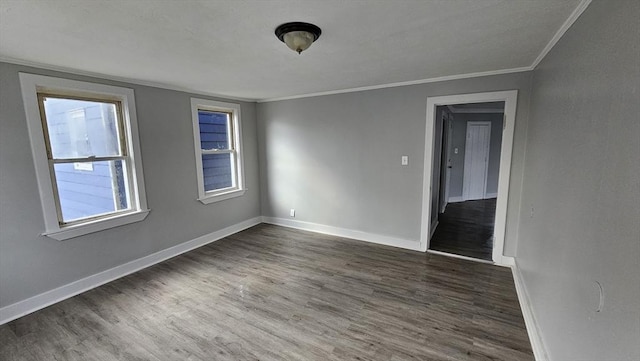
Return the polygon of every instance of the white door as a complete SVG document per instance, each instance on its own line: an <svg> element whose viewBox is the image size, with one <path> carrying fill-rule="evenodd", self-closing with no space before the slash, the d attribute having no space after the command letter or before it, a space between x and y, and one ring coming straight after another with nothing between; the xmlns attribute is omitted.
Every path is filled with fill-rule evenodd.
<svg viewBox="0 0 640 361"><path fill-rule="evenodd" d="M486 194L486 183L488 167L491 126L491 122L483 122L471 121L467 123L463 183L463 196L464 200L471 200L484 199Z"/></svg>

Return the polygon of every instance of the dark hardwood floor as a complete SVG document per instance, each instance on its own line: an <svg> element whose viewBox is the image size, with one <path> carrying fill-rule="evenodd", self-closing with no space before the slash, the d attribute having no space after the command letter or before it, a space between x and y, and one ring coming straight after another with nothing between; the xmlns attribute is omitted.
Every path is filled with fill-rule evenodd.
<svg viewBox="0 0 640 361"><path fill-rule="evenodd" d="M493 239L495 217L496 199L492 199L468 201L448 204L444 213L439 215L439 223L430 242L430 249L479 259L492 261Z"/></svg>
<svg viewBox="0 0 640 361"><path fill-rule="evenodd" d="M107 284L6 324L0 327L0 360L395 360L534 360L509 269L490 265L366 243L263 224Z"/></svg>

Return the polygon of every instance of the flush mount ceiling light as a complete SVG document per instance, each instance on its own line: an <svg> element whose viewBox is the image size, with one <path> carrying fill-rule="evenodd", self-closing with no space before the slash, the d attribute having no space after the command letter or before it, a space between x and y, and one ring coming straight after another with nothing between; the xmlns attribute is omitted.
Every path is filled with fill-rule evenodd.
<svg viewBox="0 0 640 361"><path fill-rule="evenodd" d="M318 27L312 24L301 22L292 22L288 23L282 24L276 28L275 35L291 49L299 53L309 48L312 43L320 37L321 33L321 29Z"/></svg>

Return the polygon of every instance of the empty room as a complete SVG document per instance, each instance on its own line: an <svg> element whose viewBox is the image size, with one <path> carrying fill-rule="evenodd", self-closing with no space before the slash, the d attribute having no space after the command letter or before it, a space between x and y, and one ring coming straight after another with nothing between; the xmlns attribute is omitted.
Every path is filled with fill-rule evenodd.
<svg viewBox="0 0 640 361"><path fill-rule="evenodd" d="M607 361L640 360L640 1L634 0L66 0L0 0L0 360L470 360Z"/></svg>

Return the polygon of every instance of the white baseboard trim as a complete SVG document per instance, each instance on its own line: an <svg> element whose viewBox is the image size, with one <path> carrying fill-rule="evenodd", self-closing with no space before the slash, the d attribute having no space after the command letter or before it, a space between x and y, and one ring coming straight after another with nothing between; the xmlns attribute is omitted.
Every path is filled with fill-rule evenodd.
<svg viewBox="0 0 640 361"><path fill-rule="evenodd" d="M490 261L461 255L450 253L434 250L428 249L427 253L435 254L444 256L449 257L467 260L476 262L490 264L498 266L507 267L512 268L515 264L515 258L507 256L502 256L499 260L495 261Z"/></svg>
<svg viewBox="0 0 640 361"><path fill-rule="evenodd" d="M436 221L431 224L430 237L433 237L434 234L438 225L439 225L439 221L438 220L434 220Z"/></svg>
<svg viewBox="0 0 640 361"><path fill-rule="evenodd" d="M466 256L450 253L434 250L429 249L426 253L434 254L447 257L460 259L464 260L493 265L495 263L492 261L484 260Z"/></svg>
<svg viewBox="0 0 640 361"><path fill-rule="evenodd" d="M494 260L495 264L500 266L509 267L514 267L515 265L515 258L508 256L503 256L505 255L501 256L499 260Z"/></svg>
<svg viewBox="0 0 640 361"><path fill-rule="evenodd" d="M485 194L485 199L497 198L498 194L496 193L489 193Z"/></svg>
<svg viewBox="0 0 640 361"><path fill-rule="evenodd" d="M548 355L544 346L539 328L532 310L529 296L527 291L521 274L516 261L511 267L517 294L525 322L526 327L536 361L549 361Z"/></svg>
<svg viewBox="0 0 640 361"><path fill-rule="evenodd" d="M360 231L337 227L308 222L274 217L262 217L262 221L265 223L303 230L335 236L385 245L412 250L420 251L420 242L417 240L410 240Z"/></svg>
<svg viewBox="0 0 640 361"><path fill-rule="evenodd" d="M171 247L87 277L7 306L0 308L0 325L36 311L99 286L184 253L228 236L261 223L262 217L256 217Z"/></svg>

